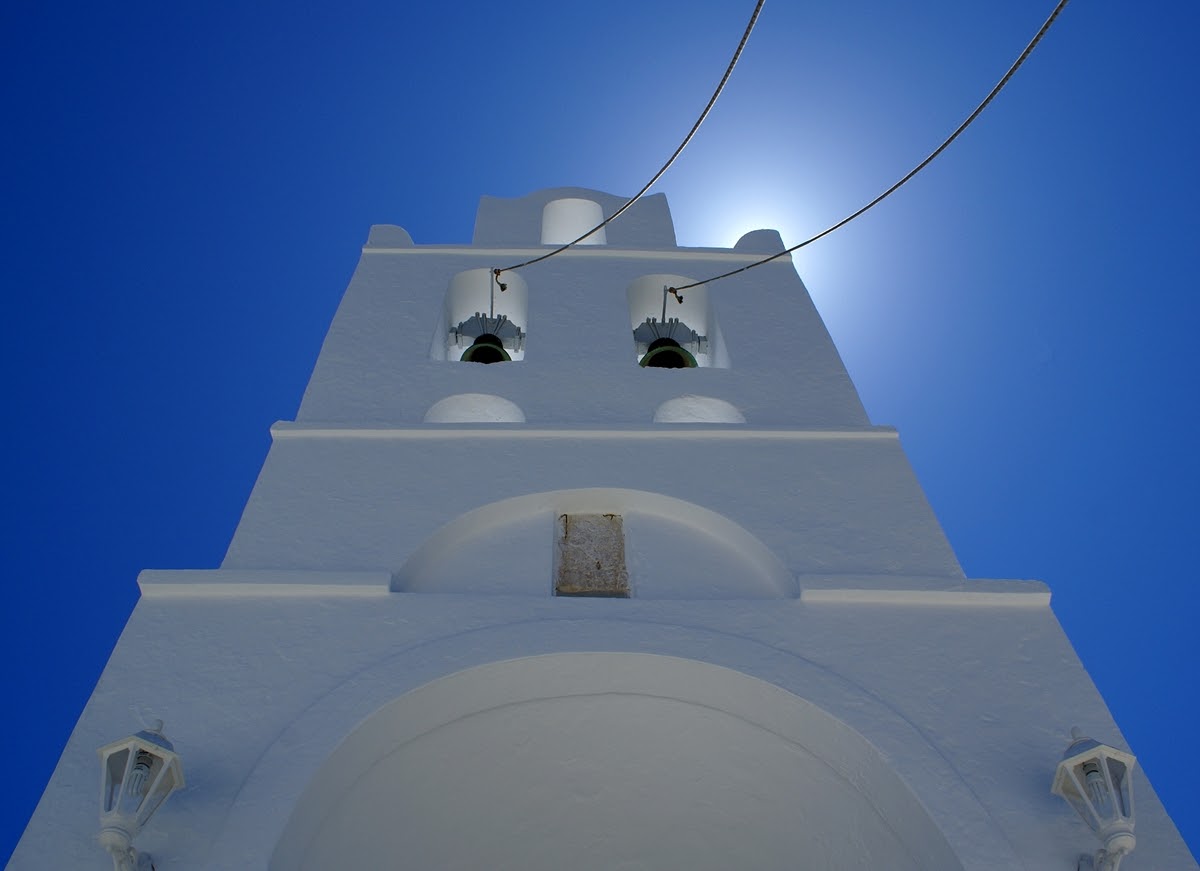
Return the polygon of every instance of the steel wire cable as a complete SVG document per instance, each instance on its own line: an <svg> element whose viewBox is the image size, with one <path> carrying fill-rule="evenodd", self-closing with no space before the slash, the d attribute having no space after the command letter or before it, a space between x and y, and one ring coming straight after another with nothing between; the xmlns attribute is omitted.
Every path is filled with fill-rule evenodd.
<svg viewBox="0 0 1200 871"><path fill-rule="evenodd" d="M720 81L704 109L683 140L664 164L647 183L644 187L612 214L577 238L555 249L536 257L511 266L493 269L493 274L498 284L501 273L514 271L550 258L574 246L592 234L604 228L627 210L643 196L661 177L671 166L694 136L712 109L727 83L736 65L755 26L765 0L757 0L756 6L734 53Z"/></svg>
<svg viewBox="0 0 1200 871"><path fill-rule="evenodd" d="M670 288L675 293L730 277L781 258L811 244L841 228L877 205L909 181L934 160L970 126L1002 90L1040 42L1070 0L1061 0L1033 38L1005 74L976 108L936 149L898 181L882 193L853 213L808 239L777 253L739 268L704 280Z"/></svg>

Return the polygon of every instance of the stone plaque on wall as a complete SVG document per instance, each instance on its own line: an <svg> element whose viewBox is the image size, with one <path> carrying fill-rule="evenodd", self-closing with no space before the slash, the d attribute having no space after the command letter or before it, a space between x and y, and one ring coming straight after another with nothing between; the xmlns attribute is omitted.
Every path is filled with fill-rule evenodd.
<svg viewBox="0 0 1200 871"><path fill-rule="evenodd" d="M555 594L561 596L630 597L629 580L625 562L622 516L614 514L562 514L557 519L557 537L555 555Z"/></svg>

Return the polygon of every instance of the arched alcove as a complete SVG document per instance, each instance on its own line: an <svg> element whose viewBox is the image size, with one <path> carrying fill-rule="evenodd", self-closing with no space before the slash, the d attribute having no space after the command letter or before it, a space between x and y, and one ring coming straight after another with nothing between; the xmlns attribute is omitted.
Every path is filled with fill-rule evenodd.
<svg viewBox="0 0 1200 871"><path fill-rule="evenodd" d="M383 706L348 735L319 768L296 804L272 855L270 871L306 871L377 867L607 871L611 869L827 869L831 871L961 871L962 865L924 808L888 763L861 735L807 700L746 674L695 660L648 654L587 652L543 655L479 665L417 688Z"/></svg>
<svg viewBox="0 0 1200 871"><path fill-rule="evenodd" d="M545 245L564 245L572 242L603 222L604 216L601 205L593 200L578 198L562 198L548 202L543 209L541 243ZM582 245L602 245L607 243L605 228L602 227L576 243Z"/></svg>
<svg viewBox="0 0 1200 871"><path fill-rule="evenodd" d="M432 424L477 423L525 423L525 416L520 407L511 401L495 395L475 393L465 393L448 396L433 404L424 415L424 422Z"/></svg>
<svg viewBox="0 0 1200 871"><path fill-rule="evenodd" d="M737 407L727 401L712 397L687 394L664 401L654 410L653 423L688 424L707 423L724 424L745 424L746 420Z"/></svg>
<svg viewBox="0 0 1200 871"><path fill-rule="evenodd" d="M501 500L470 511L447 523L422 544L393 576L392 590L406 592L502 594L544 596L552 594L557 519L564 514L619 515L623 518L624 554L632 597L654 599L729 599L786 598L796 595L795 580L776 555L751 533L728 518L693 503L652 492L615 488L591 488L543 492Z"/></svg>

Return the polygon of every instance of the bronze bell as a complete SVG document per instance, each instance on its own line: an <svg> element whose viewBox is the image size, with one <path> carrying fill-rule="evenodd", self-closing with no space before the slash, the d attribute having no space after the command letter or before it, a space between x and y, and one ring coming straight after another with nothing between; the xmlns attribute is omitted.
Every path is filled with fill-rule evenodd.
<svg viewBox="0 0 1200 871"><path fill-rule="evenodd" d="M503 346L502 340L494 334L484 333L476 338L472 344L464 352L460 359L464 362L472 362L486 364L511 361L511 357Z"/></svg>
<svg viewBox="0 0 1200 871"><path fill-rule="evenodd" d="M656 368L694 368L698 366L694 356L673 339L668 337L661 337L650 343L647 352L640 361L641 367Z"/></svg>

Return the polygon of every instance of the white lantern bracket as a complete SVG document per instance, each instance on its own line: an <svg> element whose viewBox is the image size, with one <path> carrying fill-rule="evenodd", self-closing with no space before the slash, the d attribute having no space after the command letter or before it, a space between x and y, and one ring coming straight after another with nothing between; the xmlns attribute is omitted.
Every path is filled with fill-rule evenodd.
<svg viewBox="0 0 1200 871"><path fill-rule="evenodd" d="M139 853L133 846L133 839L171 794L184 786L182 767L172 744L162 733L163 722L158 719L153 727L102 747L97 750L101 764L100 826L99 841L113 859L114 871L154 871L149 855Z"/></svg>

